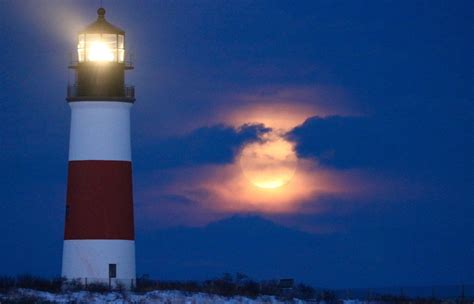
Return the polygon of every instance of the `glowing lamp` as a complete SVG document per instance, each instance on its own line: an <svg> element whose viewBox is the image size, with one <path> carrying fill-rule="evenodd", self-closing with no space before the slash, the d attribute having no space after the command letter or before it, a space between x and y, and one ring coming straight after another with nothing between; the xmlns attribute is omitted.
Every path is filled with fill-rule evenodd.
<svg viewBox="0 0 474 304"><path fill-rule="evenodd" d="M105 18L105 9L101 8L98 11L98 19L79 33L77 51L79 62L86 62L90 61L97 62L124 62L125 54L124 35L124 31L108 22Z"/></svg>

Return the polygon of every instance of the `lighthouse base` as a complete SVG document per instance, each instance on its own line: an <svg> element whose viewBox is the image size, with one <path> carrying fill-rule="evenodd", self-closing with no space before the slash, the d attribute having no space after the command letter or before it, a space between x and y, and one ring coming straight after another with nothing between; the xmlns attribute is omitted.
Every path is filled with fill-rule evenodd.
<svg viewBox="0 0 474 304"><path fill-rule="evenodd" d="M62 276L69 280L78 280L84 285L92 283L102 283L115 287L120 286L126 289L132 288L135 284L136 275L135 270L135 245L133 240L65 240L63 249Z"/></svg>

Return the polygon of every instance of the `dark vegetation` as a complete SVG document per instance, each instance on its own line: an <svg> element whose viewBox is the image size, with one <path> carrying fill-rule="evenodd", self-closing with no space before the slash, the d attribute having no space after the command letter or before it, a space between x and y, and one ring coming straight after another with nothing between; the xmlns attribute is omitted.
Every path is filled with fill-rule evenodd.
<svg viewBox="0 0 474 304"><path fill-rule="evenodd" d="M275 296L281 298L289 298L312 299L317 296L316 290L310 286L303 284L297 284L293 286L282 286L279 280L262 281L258 282L248 277L247 275L239 273L232 275L227 273L220 277L202 282L194 281L165 281L153 280L144 275L138 279L135 290L138 292L145 292L155 290L177 290L185 292L200 292L219 295L227 297L236 296L242 296L254 298L260 295L266 295Z"/></svg>
<svg viewBox="0 0 474 304"><path fill-rule="evenodd" d="M15 277L9 277L5 276L0 278L0 292L3 293L8 292L14 289L18 288L33 289L42 291L46 291L54 293L60 293L63 282L63 278L58 278L48 279L34 276L30 275L22 275Z"/></svg>
<svg viewBox="0 0 474 304"><path fill-rule="evenodd" d="M147 276L143 276L134 283L133 291L140 293L156 290L176 290L188 293L196 293L200 292L219 295L227 297L242 296L253 298L260 296L274 296L283 300L296 298L308 300L312 303L321 303L331 304L342 303L335 292L328 290L319 290L304 284L294 284L293 280L280 280L256 281L241 273L234 274L225 274L218 278L202 281L163 281L151 279ZM125 299L128 295L124 292L127 288L122 284L116 284L112 289L109 284L93 283L83 284L78 280L66 281L62 278L49 279L28 275L22 275L15 277L0 276L0 300L2 304L8 303L17 304L40 303L49 303L29 294L20 297L2 298L1 294L6 295L10 294L21 288L57 293L65 291L80 291L85 290L91 292L105 293L112 290L122 292ZM429 304L454 303L459 304L470 303L464 296L452 301L444 301L432 298L410 298L405 296L383 295L372 294L366 298L370 303L397 304Z"/></svg>
<svg viewBox="0 0 474 304"><path fill-rule="evenodd" d="M218 278L207 280L202 282L196 281L163 281L150 279L146 276L143 276L137 280L133 289L135 292L142 293L154 290L177 290L185 292L194 293L200 292L219 295L228 297L235 296L244 296L254 298L260 295L269 295L281 298L289 298L312 299L321 295L317 295L316 290L310 286L303 284L298 284L290 286L282 286L279 280L264 281L258 282L243 274L238 273L234 275L226 274ZM126 289L124 285L118 284L112 288L107 284L99 283L92 283L85 284L78 280L66 281L62 278L57 278L49 279L28 275L22 275L17 277L0 277L0 293L4 294L20 288L39 290L54 293L58 293L65 290L72 291L86 290L92 292L106 293L111 290L122 291ZM328 291L321 294L322 298L336 297Z"/></svg>
<svg viewBox="0 0 474 304"><path fill-rule="evenodd" d="M56 293L60 292L63 281L61 278L47 279L39 277L28 275L22 275L15 277L0 277L0 294L6 294L11 292L18 288L32 289L36 290L45 291ZM0 299L1 304L46 304L51 302L45 301L35 296L29 295L24 295L20 297L12 297Z"/></svg>
<svg viewBox="0 0 474 304"><path fill-rule="evenodd" d="M33 296L21 296L23 297L19 297L8 299L2 299L2 304L52 304L52 302L43 300L41 298Z"/></svg>

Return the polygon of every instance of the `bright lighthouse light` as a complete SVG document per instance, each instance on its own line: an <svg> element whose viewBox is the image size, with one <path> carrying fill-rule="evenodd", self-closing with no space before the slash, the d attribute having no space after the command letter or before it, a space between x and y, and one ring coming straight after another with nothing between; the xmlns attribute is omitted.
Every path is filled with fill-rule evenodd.
<svg viewBox="0 0 474 304"><path fill-rule="evenodd" d="M87 50L88 58L89 61L105 61L110 62L115 61L114 50L107 46L104 42L99 41L95 41L90 43L89 49Z"/></svg>
<svg viewBox="0 0 474 304"><path fill-rule="evenodd" d="M125 58L125 32L119 28L109 23L105 18L105 9L101 8L97 11L98 15L98 19L89 25L79 33L78 37L77 52L77 58L79 63L86 62L112 62L123 63Z"/></svg>

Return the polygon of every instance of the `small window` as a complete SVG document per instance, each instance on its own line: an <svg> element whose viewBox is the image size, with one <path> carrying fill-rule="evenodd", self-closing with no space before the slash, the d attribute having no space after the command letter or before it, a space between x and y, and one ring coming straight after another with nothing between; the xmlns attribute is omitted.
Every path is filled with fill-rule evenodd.
<svg viewBox="0 0 474 304"><path fill-rule="evenodd" d="M116 278L116 271L117 269L116 264L109 264L109 278Z"/></svg>

